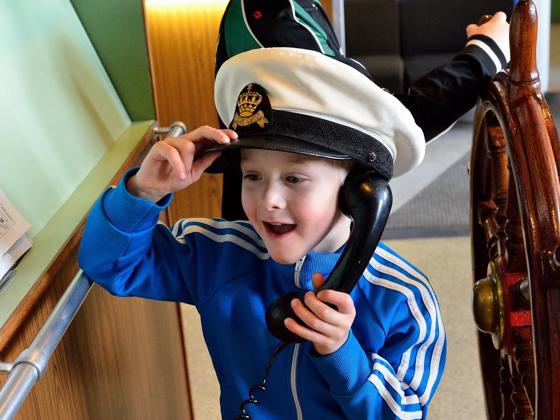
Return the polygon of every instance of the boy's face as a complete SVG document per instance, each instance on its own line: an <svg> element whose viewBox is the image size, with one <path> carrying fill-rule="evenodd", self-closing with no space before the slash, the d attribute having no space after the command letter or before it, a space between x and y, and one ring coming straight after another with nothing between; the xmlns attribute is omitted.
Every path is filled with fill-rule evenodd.
<svg viewBox="0 0 560 420"><path fill-rule="evenodd" d="M281 264L292 264L310 251L323 252L333 252L342 246L348 238L350 230L350 219L343 215L338 207L338 192L347 174L348 170L330 160L276 151L253 149L242 149L241 154L241 169L243 174L242 191L242 203L249 220L263 240L272 258Z"/></svg>

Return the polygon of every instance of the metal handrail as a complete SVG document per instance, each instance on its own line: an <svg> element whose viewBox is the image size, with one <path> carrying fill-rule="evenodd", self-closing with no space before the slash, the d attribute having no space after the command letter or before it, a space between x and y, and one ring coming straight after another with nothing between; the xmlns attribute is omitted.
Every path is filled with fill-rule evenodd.
<svg viewBox="0 0 560 420"><path fill-rule="evenodd" d="M50 358L78 310L87 296L92 284L85 274L80 270L74 278L49 317L29 347L21 352L13 363L0 363L0 371L9 372L9 377L0 391L0 420L12 419L20 409L30 391L44 373Z"/></svg>

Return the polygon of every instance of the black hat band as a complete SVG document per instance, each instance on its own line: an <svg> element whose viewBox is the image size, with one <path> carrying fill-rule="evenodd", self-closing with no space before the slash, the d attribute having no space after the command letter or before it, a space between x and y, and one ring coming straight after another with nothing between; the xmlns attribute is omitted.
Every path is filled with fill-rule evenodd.
<svg viewBox="0 0 560 420"><path fill-rule="evenodd" d="M271 109L271 122L263 127L256 125L245 127L239 131L240 140L245 137L280 137L292 137L318 146L322 148L327 148L347 156L357 161L364 166L372 168L387 180L391 179L393 172L393 158L385 146L375 138L353 128L327 120L307 115L285 111Z"/></svg>

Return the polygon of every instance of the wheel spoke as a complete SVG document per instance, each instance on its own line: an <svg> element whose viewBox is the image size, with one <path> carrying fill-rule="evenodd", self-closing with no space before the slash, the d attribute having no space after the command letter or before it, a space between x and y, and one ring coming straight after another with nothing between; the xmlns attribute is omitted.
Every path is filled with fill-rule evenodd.
<svg viewBox="0 0 560 420"><path fill-rule="evenodd" d="M474 189L472 197L476 212L472 220L478 222L479 230L473 230L473 237L475 261L475 273L482 274L482 264L486 266L486 276L475 283L473 306L477 327L488 334L479 340L484 379L494 385L484 386L491 419L532 419L532 405L535 391L534 376L530 374L533 363L533 350L531 338L526 332L531 332L531 316L527 296L528 277L518 196L507 151L505 134L493 112L487 111L475 141L482 142L475 147L478 152L473 161L475 171L471 185ZM501 368L493 374L483 369L492 369L492 363ZM486 255L482 255L475 249L482 245L487 249ZM489 401L495 400L499 391L499 407ZM490 336L493 348L487 344Z"/></svg>

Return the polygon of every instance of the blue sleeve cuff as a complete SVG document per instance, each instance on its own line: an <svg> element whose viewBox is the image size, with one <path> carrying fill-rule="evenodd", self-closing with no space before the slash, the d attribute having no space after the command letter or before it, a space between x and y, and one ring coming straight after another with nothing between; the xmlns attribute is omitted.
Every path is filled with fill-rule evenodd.
<svg viewBox="0 0 560 420"><path fill-rule="evenodd" d="M347 395L355 392L368 380L372 367L372 362L356 338L350 330L349 336L345 344L336 351L328 355L321 355L312 350L312 355L311 359L322 375L329 384L333 394L341 396Z"/></svg>
<svg viewBox="0 0 560 420"><path fill-rule="evenodd" d="M156 203L150 201L133 195L126 189L127 180L137 172L139 168L132 168L123 177L117 186L109 189L104 193L103 200L103 210L106 216L115 227L125 232L132 232L145 230L156 224L161 211L168 207L171 202L173 195L169 194Z"/></svg>

